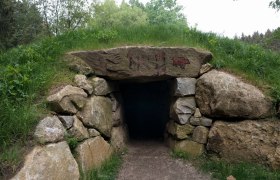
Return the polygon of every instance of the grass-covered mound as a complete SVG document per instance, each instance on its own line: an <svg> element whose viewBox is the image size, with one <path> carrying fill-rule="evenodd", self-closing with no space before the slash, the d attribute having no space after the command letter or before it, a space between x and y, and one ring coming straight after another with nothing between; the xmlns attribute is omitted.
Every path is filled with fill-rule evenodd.
<svg viewBox="0 0 280 180"><path fill-rule="evenodd" d="M243 76L251 82L270 93L276 103L280 101L280 82L279 78L280 66L280 57L277 53L267 50L255 45L248 45L237 40L233 40L226 38L222 38L210 33L202 33L194 29L187 28L186 26L174 26L162 25L152 26L146 26L120 27L113 29L105 29L81 30L73 32L69 32L59 36L45 39L27 46L23 46L12 49L0 55L0 144L0 173L6 171L6 167L10 167L18 162L20 158L21 146L25 144L32 138L32 130L39 119L47 113L46 110L45 97L48 89L53 85L58 83L69 82L73 76L69 71L62 58L63 54L69 51L76 50L97 49L128 45L176 46L196 47L206 49L212 52L215 57L211 63L217 68L221 68Z"/></svg>

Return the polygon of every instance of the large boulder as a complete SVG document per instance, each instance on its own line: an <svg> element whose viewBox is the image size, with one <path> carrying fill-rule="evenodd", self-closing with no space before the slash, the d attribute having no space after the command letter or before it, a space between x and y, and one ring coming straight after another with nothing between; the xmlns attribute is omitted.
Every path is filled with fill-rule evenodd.
<svg viewBox="0 0 280 180"><path fill-rule="evenodd" d="M47 117L41 120L36 127L35 131L34 136L37 141L42 144L49 143L54 143L60 141L64 139L64 135L66 134L66 130L65 130L63 125L58 118L59 117L53 116L51 117Z"/></svg>
<svg viewBox="0 0 280 180"><path fill-rule="evenodd" d="M152 79L150 78L175 77L198 77L201 65L206 63L212 59L212 55L211 53L192 48L184 48L142 47L121 47L119 48L109 49L105 50L91 51L85 51L71 52L72 55L80 58L86 62L94 71L96 75L101 76L105 76L111 79L119 80L128 79L139 79L143 80L143 78Z"/></svg>
<svg viewBox="0 0 280 180"><path fill-rule="evenodd" d="M230 122L216 121L210 131L209 136L207 147L208 150L218 154L219 156L228 160L235 161L246 161L268 165L276 169L280 169L280 121L274 120L261 120L257 121L249 120L239 122Z"/></svg>
<svg viewBox="0 0 280 180"><path fill-rule="evenodd" d="M272 108L272 103L260 90L253 86L249 84L243 82L236 77L227 73L213 70L205 74L200 77L197 82L196 95L196 101L199 108L202 114L212 117L239 118L250 119L254 119L263 118L271 115L273 107Z"/></svg>
<svg viewBox="0 0 280 180"><path fill-rule="evenodd" d="M112 149L110 145L100 136L97 136L97 137L85 140L85 141L79 144L75 150L76 154L77 161L83 173L86 173L92 169L100 167L104 161L108 159L111 155L112 153Z"/></svg>
<svg viewBox="0 0 280 180"><path fill-rule="evenodd" d="M57 112L58 113L65 113L74 114L84 106L86 99L87 95L84 91L83 89L69 85L67 85L57 92L47 98L48 103L53 111Z"/></svg>
<svg viewBox="0 0 280 180"><path fill-rule="evenodd" d="M85 106L82 111L77 114L77 115L83 122L86 126L95 128L96 129L104 135L108 137L110 137L111 131L113 125L112 118L112 103L110 99L105 97L97 96L92 96L87 102Z"/></svg>
<svg viewBox="0 0 280 180"><path fill-rule="evenodd" d="M78 165L75 160L71 153L70 149L66 142L61 142L56 144L49 144L45 146L37 146L27 155L25 160L24 165L20 171L11 179L14 180L70 180L68 179L75 180L79 180L79 175L80 177Z"/></svg>

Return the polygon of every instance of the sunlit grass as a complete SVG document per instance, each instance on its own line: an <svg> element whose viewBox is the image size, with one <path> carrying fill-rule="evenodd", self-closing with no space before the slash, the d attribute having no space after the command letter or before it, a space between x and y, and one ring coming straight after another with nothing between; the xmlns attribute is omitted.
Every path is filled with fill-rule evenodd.
<svg viewBox="0 0 280 180"><path fill-rule="evenodd" d="M190 162L197 168L201 171L205 173L210 174L213 179L222 180L224 180L228 178L226 177L232 176L236 178L238 180L276 180L280 179L280 171L273 170L261 165L256 164L252 163L242 162L236 163L228 162L216 158L212 159L205 155L196 158L192 158L189 154L182 152L178 152L174 151L171 153L172 157L181 159Z"/></svg>

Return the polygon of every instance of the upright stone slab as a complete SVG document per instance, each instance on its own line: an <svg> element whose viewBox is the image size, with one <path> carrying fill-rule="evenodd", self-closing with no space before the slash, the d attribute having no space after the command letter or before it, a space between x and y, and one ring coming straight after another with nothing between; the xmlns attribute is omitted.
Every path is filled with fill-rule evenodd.
<svg viewBox="0 0 280 180"><path fill-rule="evenodd" d="M82 111L77 114L77 115L83 122L86 126L95 128L99 131L104 135L108 137L110 137L113 124L112 117L112 103L110 99L105 97L99 96L92 96L87 102L85 106Z"/></svg>
<svg viewBox="0 0 280 180"><path fill-rule="evenodd" d="M20 171L11 179L14 180L70 180L68 179L75 180L79 180L80 177L78 165L75 160L71 153L70 149L66 142L61 142L54 144L49 144L45 146L36 146L26 157L24 165Z"/></svg>
<svg viewBox="0 0 280 180"><path fill-rule="evenodd" d="M77 160L82 172L86 173L94 168L96 168L100 167L102 163L110 157L112 153L112 149L108 143L102 138L102 137L98 136L97 137L85 140L84 142L80 143L76 149L75 148Z"/></svg>
<svg viewBox="0 0 280 180"><path fill-rule="evenodd" d="M110 141L112 146L114 150L118 152L118 151L122 151L125 150L127 144L128 138L128 133L126 128L123 124L123 126L115 127L113 127L112 132L111 139Z"/></svg>
<svg viewBox="0 0 280 180"><path fill-rule="evenodd" d="M101 76L105 76L111 79L117 80L132 79L142 79L146 77L152 78L175 77L198 77L201 66L206 63L212 59L212 55L210 52L206 52L192 48L172 48L168 47L164 48L152 47L123 47L111 49L94 51L81 51L69 53L74 56L78 57L85 61L92 68L96 75Z"/></svg>

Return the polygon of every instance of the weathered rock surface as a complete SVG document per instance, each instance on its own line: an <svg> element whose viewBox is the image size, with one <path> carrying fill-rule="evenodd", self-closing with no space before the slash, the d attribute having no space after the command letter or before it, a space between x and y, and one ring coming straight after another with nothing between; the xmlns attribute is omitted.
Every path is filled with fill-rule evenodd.
<svg viewBox="0 0 280 180"><path fill-rule="evenodd" d="M156 78L169 76L174 77L197 77L199 73L202 64L206 63L212 59L212 55L208 52L204 52L193 48L167 48L145 47L122 47L113 49L94 51L87 51L71 52L72 55L80 58L90 65L94 71L96 75L109 77L109 78L117 80L128 79L135 79L139 78L143 80L143 78L147 77L151 78L152 77Z"/></svg>
<svg viewBox="0 0 280 180"><path fill-rule="evenodd" d="M34 135L35 139L40 143L43 144L48 143L52 143L60 141L64 139L64 134L65 136L66 131L63 126L63 125L58 118L59 117L53 116L51 117L47 117L41 120L36 127L36 129Z"/></svg>
<svg viewBox="0 0 280 180"><path fill-rule="evenodd" d="M123 122L123 114L121 106L119 106L116 111L112 113L113 126L117 127L115 126L120 126Z"/></svg>
<svg viewBox="0 0 280 180"><path fill-rule="evenodd" d="M73 125L74 120L74 116L58 116L58 117L66 129L70 129Z"/></svg>
<svg viewBox="0 0 280 180"><path fill-rule="evenodd" d="M196 106L195 98L193 97L181 97L183 98L178 98L174 104L172 105L171 110L171 117L179 123L181 124L185 124L188 123L189 119L194 112L195 112Z"/></svg>
<svg viewBox="0 0 280 180"><path fill-rule="evenodd" d="M112 101L112 107L113 115L112 113L113 125L115 127L121 125L123 122L123 111L121 103L122 103L122 99L120 94L118 93L112 93L111 92L110 97Z"/></svg>
<svg viewBox="0 0 280 180"><path fill-rule="evenodd" d="M181 96L195 95L196 81L196 79L194 78L176 78L174 88L175 90L174 95L176 96L178 96L183 97Z"/></svg>
<svg viewBox="0 0 280 180"><path fill-rule="evenodd" d="M118 107L119 109L121 96L120 94L115 92L116 93L111 93L110 96L111 102L112 100L112 110L113 112L117 111Z"/></svg>
<svg viewBox="0 0 280 180"><path fill-rule="evenodd" d="M68 64L70 70L71 70L77 73L78 74L89 75L94 74L94 72L91 68L86 62L75 56L68 54L66 54L63 59L67 62L65 63Z"/></svg>
<svg viewBox="0 0 280 180"><path fill-rule="evenodd" d="M81 168L82 172L87 172L92 169L100 167L101 164L110 157L112 153L112 149L108 143L100 136L97 136L97 137L85 140L85 141L79 144L75 151L77 155L77 161Z"/></svg>
<svg viewBox="0 0 280 180"><path fill-rule="evenodd" d="M190 120L190 124L192 125L199 126L203 126L210 127L212 125L212 121L214 120L204 117L199 118L193 117L191 117Z"/></svg>
<svg viewBox="0 0 280 180"><path fill-rule="evenodd" d="M97 96L92 96L87 102L85 106L82 111L77 114L77 115L83 122L86 126L95 128L96 129L101 133L108 137L110 137L113 123L112 120L112 103L110 99L105 97Z"/></svg>
<svg viewBox="0 0 280 180"><path fill-rule="evenodd" d="M73 125L69 130L70 135L74 136L79 141L81 141L87 138L89 138L89 134L87 128L85 128L83 124L77 117L78 116L74 116L74 121Z"/></svg>
<svg viewBox="0 0 280 180"><path fill-rule="evenodd" d="M100 133L96 130L92 128L88 129L89 136L92 137L100 136Z"/></svg>
<svg viewBox="0 0 280 180"><path fill-rule="evenodd" d="M200 74L201 75L206 73L213 69L213 66L211 64L207 63L205 65L204 63L201 67L199 75Z"/></svg>
<svg viewBox="0 0 280 180"><path fill-rule="evenodd" d="M172 121L170 121L167 125L167 129L168 133L169 133L179 139L184 139L188 138L191 133L192 135L192 133L194 129L194 127L193 126L189 124L181 125L176 123Z"/></svg>
<svg viewBox="0 0 280 180"><path fill-rule="evenodd" d="M272 107L272 103L265 96L260 90L253 86L245 83L240 80L234 76L224 72L220 72L215 70L213 70L205 74L200 77L197 82L196 95L196 100L199 108L202 114L212 117L244 118L253 119L263 118L271 115Z"/></svg>
<svg viewBox="0 0 280 180"><path fill-rule="evenodd" d="M36 146L26 157L25 162L23 167L11 180L70 180L68 179L75 180L79 180L79 175L80 177L78 165L75 160L70 151L69 147L66 142L61 142L56 144L49 144L45 146Z"/></svg>
<svg viewBox="0 0 280 180"><path fill-rule="evenodd" d="M276 169L280 169L280 121L270 120L272 121L267 121L261 120L257 121L249 120L239 122L230 122L216 121L210 131L208 140L207 149L218 154L219 156L228 160L237 161L246 161L268 165Z"/></svg>
<svg viewBox="0 0 280 180"><path fill-rule="evenodd" d="M195 157L199 156L203 154L205 150L204 145L193 141L187 140L178 141L170 139L169 146L176 151L184 152L194 157Z"/></svg>
<svg viewBox="0 0 280 180"><path fill-rule="evenodd" d="M86 76L85 75L77 74L74 79L74 81L77 85L79 87L85 90L88 94L92 94L93 90L93 88L88 81Z"/></svg>
<svg viewBox="0 0 280 180"><path fill-rule="evenodd" d="M48 97L47 100L52 110L59 113L67 113L74 114L80 109L84 106L86 99L87 95L84 91L83 89L69 85L68 85L56 93Z"/></svg>
<svg viewBox="0 0 280 180"><path fill-rule="evenodd" d="M118 151L122 151L125 150L127 144L128 138L128 133L125 127L124 126L121 126L117 127L113 127L111 134L111 144L114 150L118 152Z"/></svg>
<svg viewBox="0 0 280 180"><path fill-rule="evenodd" d="M193 142L194 141L202 144L206 144L207 142L209 132L208 128L207 128L203 126L198 126L194 129L192 137Z"/></svg>
<svg viewBox="0 0 280 180"><path fill-rule="evenodd" d="M196 108L194 115L195 118L201 118L202 116L200 112L199 108Z"/></svg>
<svg viewBox="0 0 280 180"><path fill-rule="evenodd" d="M113 91L113 89L112 85L108 83L105 79L97 77L93 77L95 78L90 79L90 81L93 87L93 93L94 95L103 96L108 94Z"/></svg>

